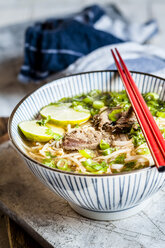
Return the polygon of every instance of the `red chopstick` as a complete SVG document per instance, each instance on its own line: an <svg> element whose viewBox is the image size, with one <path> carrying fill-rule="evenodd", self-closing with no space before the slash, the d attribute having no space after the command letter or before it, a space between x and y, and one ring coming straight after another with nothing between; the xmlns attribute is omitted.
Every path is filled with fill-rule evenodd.
<svg viewBox="0 0 165 248"><path fill-rule="evenodd" d="M119 73L124 85L130 101L131 103L137 118L142 131L147 143L159 172L161 172L165 171L165 142L161 133L157 125L146 104L135 83L129 71L126 66L117 49L115 49L119 58L122 68L120 65L112 49L111 51L113 56Z"/></svg>

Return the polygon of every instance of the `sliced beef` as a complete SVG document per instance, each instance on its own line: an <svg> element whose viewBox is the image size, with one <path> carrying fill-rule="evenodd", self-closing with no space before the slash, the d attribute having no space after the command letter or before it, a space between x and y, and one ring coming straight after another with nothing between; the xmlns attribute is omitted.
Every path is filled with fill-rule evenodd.
<svg viewBox="0 0 165 248"><path fill-rule="evenodd" d="M94 128L90 127L88 128L79 128L75 129L69 133L66 133L63 140L63 148L67 150L73 150L86 149L84 148L91 149L96 149L100 143L101 139L105 138L104 137L104 132L96 131ZM109 138L109 135L108 136Z"/></svg>
<svg viewBox="0 0 165 248"><path fill-rule="evenodd" d="M113 108L107 109L99 114L95 115L93 119L93 123L94 127L95 127L99 130L103 130L108 131L106 130L108 126L113 125L113 123L108 117L108 116L113 110L118 109L122 109L119 107L115 107ZM120 117L120 113L119 116L117 117Z"/></svg>
<svg viewBox="0 0 165 248"><path fill-rule="evenodd" d="M95 116L94 115L93 123L95 127L99 130L103 130L107 132L114 133L123 133L128 132L135 123L137 123L137 120L132 108L131 106L127 111L119 113L118 119L116 122L112 122L108 117L109 113L110 113L115 109L120 109L120 107L118 107L114 108L108 109L103 112L102 113Z"/></svg>
<svg viewBox="0 0 165 248"><path fill-rule="evenodd" d="M134 112L131 106L127 111L123 112L122 115L116 122L112 129L112 132L126 132L130 131L130 130L135 123L137 123L137 120Z"/></svg>

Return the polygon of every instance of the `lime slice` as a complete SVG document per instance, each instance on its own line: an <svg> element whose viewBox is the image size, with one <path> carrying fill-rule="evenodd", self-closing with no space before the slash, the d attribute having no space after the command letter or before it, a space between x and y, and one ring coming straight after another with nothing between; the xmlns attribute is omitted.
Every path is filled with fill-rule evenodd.
<svg viewBox="0 0 165 248"><path fill-rule="evenodd" d="M45 117L46 119L49 115L51 117L51 121L56 124L58 125L65 126L68 124L74 125L76 124L80 124L86 122L90 117L90 112L77 111L72 108L68 107L71 105L69 104L64 104L60 105L49 105L43 108L40 112L41 116Z"/></svg>
<svg viewBox="0 0 165 248"><path fill-rule="evenodd" d="M54 134L58 134L63 135L65 131L64 130L63 128L57 127L53 125L49 124L48 124L44 126L37 124L37 121L39 120L34 120L30 121L26 121L22 122L19 124L19 128L20 128L22 132L28 140L42 142L46 142L53 138L54 136ZM48 131L49 129L49 133Z"/></svg>

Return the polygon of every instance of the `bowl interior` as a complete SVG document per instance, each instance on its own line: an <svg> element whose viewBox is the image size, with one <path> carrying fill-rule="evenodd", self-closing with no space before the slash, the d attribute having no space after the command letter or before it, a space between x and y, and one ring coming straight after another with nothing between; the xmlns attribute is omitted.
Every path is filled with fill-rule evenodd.
<svg viewBox="0 0 165 248"><path fill-rule="evenodd" d="M91 72L74 75L66 77L56 80L41 87L37 90L25 98L17 105L12 114L10 120L9 128L10 136L12 140L15 145L22 153L27 154L22 144L22 140L21 135L18 128L18 125L21 121L34 119L38 114L39 110L44 106L52 102L56 102L63 97L71 97L82 93L86 93L94 89L98 89L104 92L107 91L120 91L124 89L123 84L117 72L115 71L100 71L96 72ZM136 72L132 72L133 79L134 79L140 91L143 93L151 91L159 94L160 99L165 100L165 79L154 76L149 74L145 74Z"/></svg>

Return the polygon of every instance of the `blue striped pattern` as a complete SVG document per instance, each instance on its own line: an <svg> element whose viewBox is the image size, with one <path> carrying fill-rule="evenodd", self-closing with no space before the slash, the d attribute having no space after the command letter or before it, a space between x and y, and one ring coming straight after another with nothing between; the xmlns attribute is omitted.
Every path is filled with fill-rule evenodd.
<svg viewBox="0 0 165 248"><path fill-rule="evenodd" d="M156 168L135 173L131 174L111 176L109 177L89 177L74 175L69 175L58 172L51 171L37 165L37 163L34 163L26 159L27 165L36 176L53 191L68 201L84 208L89 209L95 211L109 211L117 211L130 208L139 204L143 201L147 199L160 189L164 181L164 174L158 173Z"/></svg>
<svg viewBox="0 0 165 248"><path fill-rule="evenodd" d="M46 185L53 191L71 203L88 210L93 211L97 211L105 213L116 212L128 209L136 206L153 195L155 193L164 185L165 174L158 173L156 168L147 169L128 174L109 176L96 176L74 175L50 169L45 166L41 166L36 162L31 160L24 156L23 156L30 170ZM119 91L123 89L123 85L118 75L115 71L104 71L102 72L94 72L76 75L60 79L43 86L26 98L17 108L11 120L11 135L13 140L22 152L25 152L21 142L21 138L17 126L20 121L32 119L37 115L39 110L45 105L58 100L63 97L72 96L83 92L85 93L93 89L99 89L103 91ZM165 100L165 85L163 79L144 74L132 73L132 75L136 82L139 89L143 92L153 91L159 94L161 99Z"/></svg>

